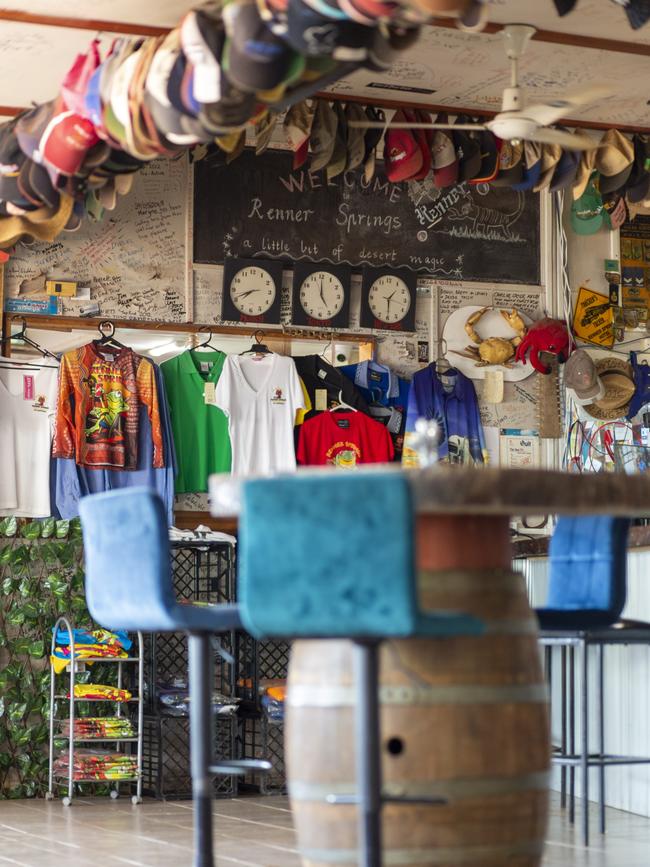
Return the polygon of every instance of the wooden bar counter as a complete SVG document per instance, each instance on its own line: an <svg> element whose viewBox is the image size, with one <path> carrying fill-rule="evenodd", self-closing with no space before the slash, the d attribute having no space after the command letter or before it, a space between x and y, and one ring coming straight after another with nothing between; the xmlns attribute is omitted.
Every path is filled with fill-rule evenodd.
<svg viewBox="0 0 650 867"><path fill-rule="evenodd" d="M381 655L382 765L384 794L407 798L403 803L388 803L383 810L384 863L414 867L538 867L541 863L547 820L550 756L547 696L538 652L536 619L529 607L523 578L513 572L509 521L515 515L603 513L630 516L650 515L650 481L643 477L612 474L575 475L537 470L474 469L442 466L408 472L416 514L415 544L421 605L429 609L465 611L480 617L487 628L481 637L384 642ZM308 867L355 865L356 827L355 806L327 803L327 795L355 793L353 740L354 698L350 645L344 641L298 641L293 644L289 675L285 746L292 808L303 862ZM211 488L213 514L236 515L239 509L238 480L225 480ZM345 540L341 540L341 556L345 556ZM359 472L388 471L380 467Z"/></svg>

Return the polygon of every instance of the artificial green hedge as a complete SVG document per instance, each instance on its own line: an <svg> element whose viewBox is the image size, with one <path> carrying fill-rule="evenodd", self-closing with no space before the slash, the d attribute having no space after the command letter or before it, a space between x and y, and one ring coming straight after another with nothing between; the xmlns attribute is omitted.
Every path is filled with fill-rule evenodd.
<svg viewBox="0 0 650 867"><path fill-rule="evenodd" d="M78 520L68 521L43 520L27 521L10 517L0 521L0 799L30 797L44 794L47 788L48 758L48 725L50 680L49 657L51 630L58 616L65 614L77 625L89 624L89 616L85 606L81 532Z"/></svg>

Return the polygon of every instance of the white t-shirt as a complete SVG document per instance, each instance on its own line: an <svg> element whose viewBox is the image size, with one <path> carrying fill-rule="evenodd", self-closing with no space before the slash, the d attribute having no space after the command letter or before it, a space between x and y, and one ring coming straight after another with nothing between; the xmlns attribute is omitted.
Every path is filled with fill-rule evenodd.
<svg viewBox="0 0 650 867"><path fill-rule="evenodd" d="M0 471L0 515L14 515L22 517L46 517L51 515L50 494L50 455L53 424L56 407L58 366L48 360L48 367L22 362L19 367L0 367L0 453L2 464Z"/></svg>
<svg viewBox="0 0 650 867"><path fill-rule="evenodd" d="M232 473L238 475L265 474L280 471L294 470L296 466L293 429L296 412L304 407L304 398L294 361L288 357L271 353L259 356L246 356L230 355L226 360L215 391L215 404L222 409L228 418L232 450Z"/></svg>

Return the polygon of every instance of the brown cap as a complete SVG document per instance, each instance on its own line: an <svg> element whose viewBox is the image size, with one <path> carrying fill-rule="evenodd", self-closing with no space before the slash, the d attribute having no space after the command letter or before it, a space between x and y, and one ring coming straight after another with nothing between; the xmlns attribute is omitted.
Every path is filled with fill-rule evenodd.
<svg viewBox="0 0 650 867"><path fill-rule="evenodd" d="M612 356L607 356L596 360L596 371L605 389L605 393L603 397L586 406L585 410L594 418L605 421L626 417L635 388L633 373L631 365L623 360Z"/></svg>

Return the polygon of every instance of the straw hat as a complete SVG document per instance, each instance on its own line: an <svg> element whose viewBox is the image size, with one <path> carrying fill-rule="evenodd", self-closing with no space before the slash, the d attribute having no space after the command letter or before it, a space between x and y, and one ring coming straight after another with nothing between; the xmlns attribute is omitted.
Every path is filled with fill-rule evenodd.
<svg viewBox="0 0 650 867"><path fill-rule="evenodd" d="M612 421L626 416L635 388L632 366L624 360L611 356L607 356L596 360L596 371L605 389L605 394L600 398L584 407L585 411L594 418L603 421Z"/></svg>

